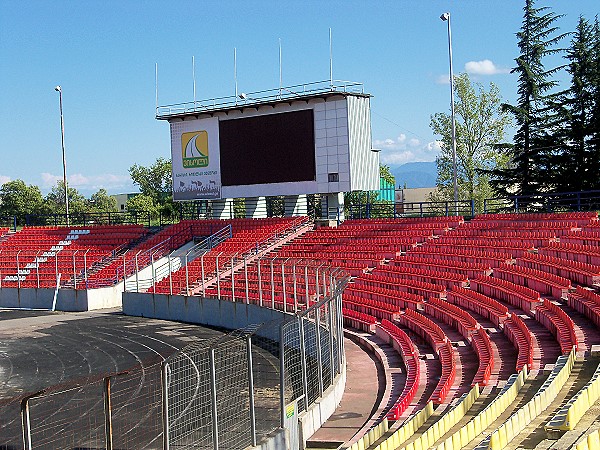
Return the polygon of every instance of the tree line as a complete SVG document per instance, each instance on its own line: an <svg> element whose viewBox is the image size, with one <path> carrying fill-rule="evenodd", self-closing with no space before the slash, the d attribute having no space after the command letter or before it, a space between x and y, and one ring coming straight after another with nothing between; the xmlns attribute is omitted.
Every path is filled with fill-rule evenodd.
<svg viewBox="0 0 600 450"><path fill-rule="evenodd" d="M459 74L454 80L459 198L464 199L475 199L478 207L485 197L569 192L600 189L600 27L597 16L593 20L580 16L575 31L561 33L558 24L563 16L555 13L549 7L536 7L535 0L526 0L521 28L516 34L519 53L511 73L518 76L516 101L512 104L503 102L497 87L491 82L488 91L480 83L472 83L467 74ZM438 198L452 199L452 163L450 114L438 113L432 116L430 125L434 133L441 136L441 151L437 160L438 172ZM546 67L550 56L560 56L563 62L556 66ZM506 129L512 125L515 130L512 142L507 142L505 138ZM564 75L568 80L566 88L558 82ZM569 42L565 49L560 45Z"/></svg>

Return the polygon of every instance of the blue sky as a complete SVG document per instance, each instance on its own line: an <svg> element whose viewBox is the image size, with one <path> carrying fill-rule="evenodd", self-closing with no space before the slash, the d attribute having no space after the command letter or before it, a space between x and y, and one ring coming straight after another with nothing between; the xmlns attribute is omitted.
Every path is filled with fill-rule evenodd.
<svg viewBox="0 0 600 450"><path fill-rule="evenodd" d="M113 193L134 191L127 170L134 163L149 165L159 157L171 157L168 123L155 120L155 62L159 73L159 105L193 100L192 56L195 56L197 100L234 94L233 47L237 48L238 83L240 93L279 87L278 38L282 41L284 86L329 79L329 27L333 35L333 76L337 79L359 81L372 96L372 134L374 147L381 148L382 162L395 165L413 161L433 161L439 149L429 128L430 114L449 109L447 26L438 16L448 10L452 17L454 73L468 71L475 81L497 83L506 102L515 100L516 78L508 73L517 54L515 33L521 24L523 1L490 0L302 1L121 1L24 1L0 0L0 82L3 87L0 111L0 183L16 179L39 185L45 193L62 175L60 123L56 85L62 85L69 184L87 195L102 187ZM537 6L549 6L564 17L558 23L562 31L572 31L580 14L592 19L599 11L597 0L538 0Z"/></svg>

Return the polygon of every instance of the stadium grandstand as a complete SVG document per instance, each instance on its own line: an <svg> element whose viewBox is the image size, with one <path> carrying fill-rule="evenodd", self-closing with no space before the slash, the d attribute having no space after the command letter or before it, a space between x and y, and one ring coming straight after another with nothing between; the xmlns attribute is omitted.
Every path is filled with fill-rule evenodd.
<svg viewBox="0 0 600 450"><path fill-rule="evenodd" d="M212 203L210 217L194 217L159 227L136 223L80 224L0 228L0 449L59 448L152 449L186 448L367 449L595 449L600 447L600 225L597 211L511 212L458 216L455 204L410 217L345 218L343 192L379 189L377 153L370 148L369 97L354 85L277 92L251 104L226 103L189 110L183 107L157 109L157 117L169 121L173 146L174 196L183 201L203 199ZM232 162L232 152L252 129L271 130L277 145L294 150L278 156L260 135L251 156L273 162L244 175ZM265 196L284 196L285 215L266 218ZM320 220L307 215L306 194L319 194L324 202ZM233 218L232 201L246 192L245 218ZM309 166L298 172L283 170L291 157ZM282 142L276 137L292 123L297 125L293 138ZM332 153L347 157L348 163L319 164ZM331 134L337 144L326 145Z"/></svg>

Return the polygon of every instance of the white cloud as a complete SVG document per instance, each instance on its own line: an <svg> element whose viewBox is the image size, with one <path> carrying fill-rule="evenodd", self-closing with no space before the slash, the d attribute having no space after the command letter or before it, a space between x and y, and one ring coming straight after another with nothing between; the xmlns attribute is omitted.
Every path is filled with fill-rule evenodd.
<svg viewBox="0 0 600 450"><path fill-rule="evenodd" d="M510 69L501 68L495 65L490 59L485 59L480 61L470 61L465 64L465 71L470 74L475 75L492 75L509 73Z"/></svg>
<svg viewBox="0 0 600 450"><path fill-rule="evenodd" d="M434 161L440 150L440 146L438 141L434 141L425 143L416 138L407 139L406 135L402 134L395 139L387 138L389 139L375 140L372 147L381 150L380 157L381 163L388 165L400 165L409 162L425 162Z"/></svg>
<svg viewBox="0 0 600 450"><path fill-rule="evenodd" d="M11 179L11 178L7 176L1 175L0 176L0 185L2 185L12 180Z"/></svg>
<svg viewBox="0 0 600 450"><path fill-rule="evenodd" d="M104 174L89 176L79 173L68 175L68 183L71 187L96 190L101 188L110 189L125 187L129 187L132 183L130 177L126 175ZM48 188L56 185L57 181L62 180L62 176L46 173L41 173L43 184L43 186Z"/></svg>
<svg viewBox="0 0 600 450"><path fill-rule="evenodd" d="M449 74L444 74L436 77L435 82L437 84L445 84L449 85L450 83L450 78Z"/></svg>

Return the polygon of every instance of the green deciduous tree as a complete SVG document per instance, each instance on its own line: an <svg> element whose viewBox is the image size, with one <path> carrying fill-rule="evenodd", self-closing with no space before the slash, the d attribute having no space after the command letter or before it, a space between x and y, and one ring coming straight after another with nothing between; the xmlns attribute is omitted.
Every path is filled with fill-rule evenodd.
<svg viewBox="0 0 600 450"><path fill-rule="evenodd" d="M129 173L134 184L138 186L142 194L153 198L156 204L160 204L164 203L165 199L170 198L172 193L172 179L171 162L159 156L153 165L146 167L135 164L129 168Z"/></svg>
<svg viewBox="0 0 600 450"><path fill-rule="evenodd" d="M132 197L127 200L126 207L128 212L149 213L152 218L158 216L159 211L159 207L151 196L143 194L139 194Z"/></svg>
<svg viewBox="0 0 600 450"><path fill-rule="evenodd" d="M556 148L551 133L553 119L550 107L552 98L551 91L558 83L552 77L560 68L545 69L544 60L547 56L562 51L555 46L566 35L557 33L559 28L554 25L559 16L553 13L546 7L534 8L534 0L526 0L521 30L517 34L520 55L516 59L516 67L510 72L518 75L518 97L515 105L504 104L503 108L513 116L517 128L512 143L506 143L500 147L510 159L508 167L496 169L493 174L492 185L500 195L521 194L532 194L553 189L550 173L552 156Z"/></svg>
<svg viewBox="0 0 600 450"><path fill-rule="evenodd" d="M493 192L489 183L489 171L505 166L507 158L495 149L495 145L504 139L505 128L510 124L510 116L501 110L501 97L497 86L491 82L488 91L479 83L472 83L468 75L464 73L455 77L454 82L456 129L456 152L457 182L459 189L459 200L475 199L477 210L482 210L484 199L492 196ZM431 200L438 201L450 201L454 199L453 178L452 147L451 114L442 112L432 115L430 125L433 132L441 137L441 151L436 160L438 172L437 180L438 192Z"/></svg>
<svg viewBox="0 0 600 450"><path fill-rule="evenodd" d="M109 195L105 189L99 189L96 193L92 194L87 202L88 204L88 212L94 212L101 213L112 212L117 211L117 202L114 197Z"/></svg>
<svg viewBox="0 0 600 450"><path fill-rule="evenodd" d="M40 190L38 186L28 185L22 180L14 180L3 184L0 188L0 216L16 216L21 224L23 223L25 216L29 214L39 214L43 211L44 201Z"/></svg>
<svg viewBox="0 0 600 450"><path fill-rule="evenodd" d="M64 183L60 179L47 195L44 200L46 211L47 213L56 214L65 214L66 210L64 192ZM86 199L79 192L76 188L68 187L67 192L69 203L69 213L83 213L87 211L88 207Z"/></svg>

